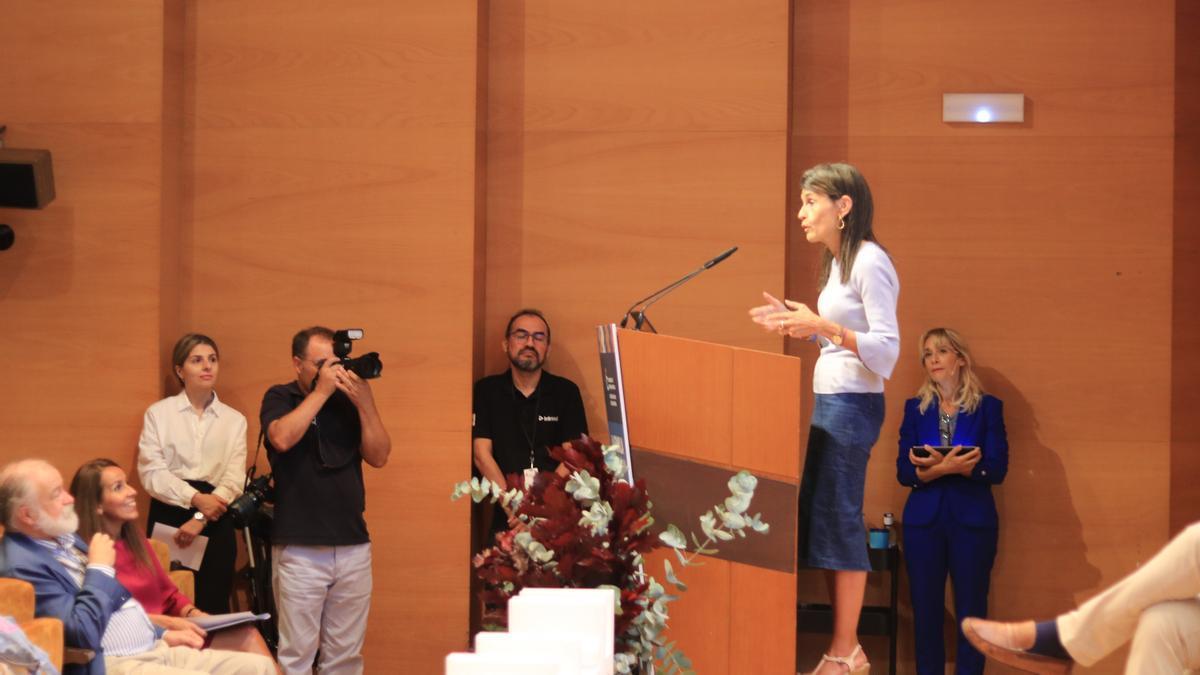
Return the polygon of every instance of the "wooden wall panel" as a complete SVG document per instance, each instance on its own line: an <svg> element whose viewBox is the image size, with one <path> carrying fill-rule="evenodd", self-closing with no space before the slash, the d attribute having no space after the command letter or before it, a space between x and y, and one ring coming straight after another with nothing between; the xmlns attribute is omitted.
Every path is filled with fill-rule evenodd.
<svg viewBox="0 0 1200 675"><path fill-rule="evenodd" d="M1200 376L1200 293L1200 237L1200 172L1200 121L1200 7L1196 3L1176 2L1175 49L1174 227L1172 273L1171 380L1171 532L1176 533L1200 518L1200 481L1195 480L1200 473L1200 429L1197 425L1195 411L1200 408L1200 391L1193 384Z"/></svg>
<svg viewBox="0 0 1200 675"><path fill-rule="evenodd" d="M493 69L492 90L519 88L523 95L519 101L502 97L492 100L492 125L545 131L624 132L637 130L694 131L751 130L777 132L785 125L786 99L781 99L781 56L785 56L787 4L765 0L697 3L673 0L650 4L630 3L599 5L592 3L529 1L493 4L494 49L505 52L522 47L522 72Z"/></svg>
<svg viewBox="0 0 1200 675"><path fill-rule="evenodd" d="M730 464L748 469L758 476L772 476L798 483L801 466L801 406L795 403L810 398L812 394L803 390L800 361L748 350L735 350L733 362L732 405L732 446ZM790 448L788 452L780 452L779 448Z"/></svg>
<svg viewBox="0 0 1200 675"><path fill-rule="evenodd" d="M687 584L689 590L681 594L669 607L670 640L676 641L679 647L692 662L696 673L730 673L741 672L730 665L730 636L740 628L733 623L737 617L731 610L734 596L731 589L732 569L741 565L717 558L697 557L699 564L682 569L670 549L660 548L646 556L646 566L652 575L661 576L664 568L663 561L670 560L680 580ZM666 584L669 593L675 594L673 586ZM689 531L688 524L682 524L684 531Z"/></svg>
<svg viewBox="0 0 1200 675"><path fill-rule="evenodd" d="M253 435L262 394L270 384L291 380L290 335L303 326L363 327L367 334L354 352L379 351L386 367L373 389L394 446L391 461L383 470L367 470L367 514L375 549L375 584L365 652L369 672L434 672L446 653L467 646L468 508L447 498L453 482L469 476L469 418L472 371L476 209L476 135L477 3L468 2L391 3L361 0L343 4L206 2L189 4L185 136L185 237L194 243L180 270L191 290L178 329L204 329L223 344L222 397L249 415Z"/></svg>
<svg viewBox="0 0 1200 675"><path fill-rule="evenodd" d="M689 588L669 606L671 630L667 640L673 640L692 662L696 673L785 673L795 667L795 656L790 646L795 638L794 593L786 590L795 588L795 575L705 556L697 557L698 565L681 569L673 554L665 549L659 549L647 556L646 566L650 573L661 576L664 560L670 560L678 576ZM778 617L782 614L790 616L791 620L763 622L762 616Z"/></svg>
<svg viewBox="0 0 1200 675"><path fill-rule="evenodd" d="M169 387L164 352L184 330L204 330L223 345L222 398L254 419L265 387L290 378L288 343L296 328L318 322L367 328L366 348L382 351L388 374L374 388L395 445L390 467L368 474L369 518L376 542L376 595L366 654L373 670L435 670L446 652L466 645L467 508L447 501L449 486L470 471L466 453L472 349L477 208L478 3L439 3L399 10L385 3L254 5L168 2L127 2L117 9L76 2L8 4L0 31L0 115L13 145L53 150L59 199L43 212L0 212L18 230L18 246L3 255L0 285L5 342L0 361L19 384L3 402L4 460L31 453L51 458L68 477L81 460L104 454L132 466L142 411Z"/></svg>
<svg viewBox="0 0 1200 675"><path fill-rule="evenodd" d="M687 457L720 466L732 463L732 402L733 360L729 350L690 340L672 340L668 346L661 341L629 331L621 333L619 339L622 355L622 371L629 418L628 439L635 447ZM668 350L679 359L662 360L654 356Z"/></svg>
<svg viewBox="0 0 1200 675"><path fill-rule="evenodd" d="M744 656L744 660L730 661L728 673L790 673L796 666L795 650L791 647L796 637L795 588L797 575L732 562L729 566L731 587L741 590L730 596L730 652ZM788 617L780 621L763 621L763 616Z"/></svg>
<svg viewBox="0 0 1200 675"><path fill-rule="evenodd" d="M684 275L733 244L741 250L653 307L649 315L660 332L669 335L778 352L782 342L749 322L745 311L759 300L761 291L783 288L783 233L779 227L785 206L788 3L768 0L596 4L570 0L491 3L489 38L486 325L484 354L488 373L508 367L500 347L506 318L519 307L535 305L547 313L555 336L547 368L580 384L593 435L605 437L595 326L619 320L629 304ZM730 608L706 605L721 594L695 590L673 606L672 625L726 633ZM712 652L718 641L684 646L699 672L726 669L728 654ZM718 560L686 573L693 588L730 583L727 563Z"/></svg>
<svg viewBox="0 0 1200 675"><path fill-rule="evenodd" d="M51 3L16 0L5 3L0 29L0 124L7 124L7 146L46 148L52 152L57 198L41 212L0 209L0 220L16 230L15 247L0 254L0 367L8 383L0 397L0 462L36 455L55 463L68 481L81 462L107 455L129 467L133 462L142 412L159 392L158 311L161 104L164 13L160 1L133 1L112 8L73 0Z"/></svg>
<svg viewBox="0 0 1200 675"><path fill-rule="evenodd" d="M548 368L581 384L592 432L604 436L594 326L618 320L629 304L689 272L731 245L740 245L740 252L651 309L652 322L665 334L777 351L780 342L755 328L744 313L763 290L782 288L783 237L778 225L784 205L787 62L787 3L774 0L602 4L537 0L491 4L489 58L487 316L485 351L489 373L508 366L499 347L506 318L520 306L533 305L546 311L555 332Z"/></svg>
<svg viewBox="0 0 1200 675"><path fill-rule="evenodd" d="M1046 616L1085 599L1153 554L1167 537L1172 351L1169 342L1142 337L1170 334L1172 296L1173 2L1152 2L1133 8L1118 2L970 4L914 1L858 4L835 10L818 3L798 2L795 13L796 39L814 34L813 22L842 18L841 27L817 36L828 50L797 48L793 146L794 176L815 161L847 159L862 168L875 193L877 234L894 258L900 277L901 360L888 386L888 416L869 469L866 518L877 524L883 511L900 512L907 494L895 481L896 434L903 400L914 393L922 375L916 355L920 333L936 324L956 327L971 341L986 387L1005 401L1011 451L1009 479L995 491L1001 512L1001 548L993 577L992 614L999 617ZM939 119L942 92L1019 91L1027 95L1027 123L1020 125L945 125ZM811 280L817 256L793 245L789 287L802 301L816 298ZM901 642L901 672L912 669L911 634ZM1112 673L1120 654L1096 669Z"/></svg>

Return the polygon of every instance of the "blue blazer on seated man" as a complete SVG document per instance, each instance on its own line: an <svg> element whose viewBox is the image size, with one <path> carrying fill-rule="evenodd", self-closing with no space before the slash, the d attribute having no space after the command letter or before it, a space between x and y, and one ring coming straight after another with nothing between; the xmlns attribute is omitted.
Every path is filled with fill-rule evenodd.
<svg viewBox="0 0 1200 675"><path fill-rule="evenodd" d="M34 586L36 599L35 614L40 617L52 617L60 619L64 626L64 641L67 646L93 650L97 654L88 665L66 665L63 673L86 673L90 675L102 675L106 672L101 642L111 614L129 599L130 593L115 579L96 569L87 569L82 586L77 585L64 566L56 560L50 550L22 534L8 531L3 542L6 561L4 575L29 582ZM88 546L75 534L75 547L86 557Z"/></svg>
<svg viewBox="0 0 1200 675"><path fill-rule="evenodd" d="M76 533L79 526L74 497L66 490L59 470L43 460L33 459L14 462L0 468L0 521L5 525L3 574L29 582L34 586L37 616L57 618L63 622L65 645L95 651L94 658L85 665L71 665L64 669L67 674L104 675L108 660L115 670L146 672L199 672L246 675L273 675L277 670L271 658L258 654L220 650L201 650L203 640L198 633L187 629L168 630L155 626L144 609L118 580L115 573L116 552L114 542L106 532L95 532L89 547ZM125 488L121 494L131 497L134 491Z"/></svg>

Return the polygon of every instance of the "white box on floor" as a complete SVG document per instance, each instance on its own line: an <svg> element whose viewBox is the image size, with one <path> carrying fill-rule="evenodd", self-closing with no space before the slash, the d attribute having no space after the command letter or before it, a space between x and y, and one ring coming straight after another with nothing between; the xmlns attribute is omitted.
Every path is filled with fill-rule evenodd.
<svg viewBox="0 0 1200 675"><path fill-rule="evenodd" d="M613 673L614 632L616 593L610 589L563 589L529 588L509 600L508 607L509 632L539 634L546 631L561 631L565 629L583 634L584 640L582 656L584 673Z"/></svg>
<svg viewBox="0 0 1200 675"><path fill-rule="evenodd" d="M450 653L445 660L445 675L560 675L561 664L552 656L537 654L527 654L523 655L499 653L486 654L470 653Z"/></svg>
<svg viewBox="0 0 1200 675"><path fill-rule="evenodd" d="M480 654L503 653L508 654L521 654L540 653L557 659L561 663L560 675L583 675L582 651L587 637L576 632L552 631L535 633L483 632L477 634L475 640L475 653Z"/></svg>

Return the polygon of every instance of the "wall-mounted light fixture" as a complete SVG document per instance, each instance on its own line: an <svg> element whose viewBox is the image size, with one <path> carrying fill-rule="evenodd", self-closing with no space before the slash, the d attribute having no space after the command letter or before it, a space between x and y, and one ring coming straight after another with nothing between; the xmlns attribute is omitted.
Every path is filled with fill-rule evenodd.
<svg viewBox="0 0 1200 675"><path fill-rule="evenodd" d="M0 124L0 207L30 209L41 209L55 198L55 193L50 151L38 149L13 149L4 147L5 126ZM11 248L16 238L12 229L8 224L0 224L0 252Z"/></svg>
<svg viewBox="0 0 1200 675"><path fill-rule="evenodd" d="M993 93L943 93L943 122L990 123L1020 123L1024 121L1025 96L1021 94Z"/></svg>

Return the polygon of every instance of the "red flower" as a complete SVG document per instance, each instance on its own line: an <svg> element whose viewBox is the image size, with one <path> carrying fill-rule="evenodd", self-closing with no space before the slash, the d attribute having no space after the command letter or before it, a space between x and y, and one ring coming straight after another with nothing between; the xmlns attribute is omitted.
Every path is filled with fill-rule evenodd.
<svg viewBox="0 0 1200 675"><path fill-rule="evenodd" d="M579 524L586 506L574 498L566 489L568 479L548 471L540 472L526 493L516 513L529 525L527 530L533 539L554 554L551 561L543 564L531 558L518 542L514 530L496 535L495 545L477 555L474 560L477 576L485 583L481 596L488 608L486 619L499 625L506 625L507 600L524 587L593 588L610 584L620 590L621 613L616 618L617 652L627 651L621 643L630 624L642 611L643 596L648 585L635 562L638 555L649 551L658 544L650 535L649 501L643 480L632 485L609 474L605 467L603 448L594 440L585 436L576 441L549 449L550 456L565 465L571 474L585 471L600 482L599 499L608 503L613 513L606 532L596 536L589 526Z"/></svg>

